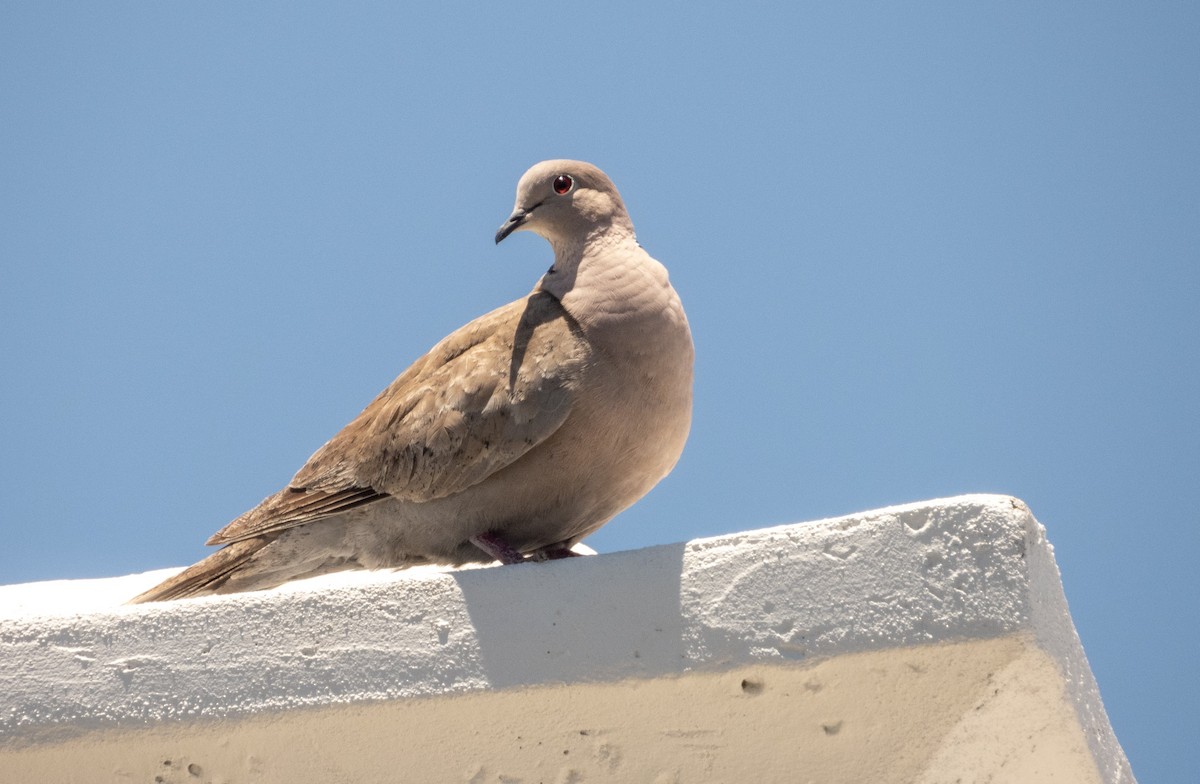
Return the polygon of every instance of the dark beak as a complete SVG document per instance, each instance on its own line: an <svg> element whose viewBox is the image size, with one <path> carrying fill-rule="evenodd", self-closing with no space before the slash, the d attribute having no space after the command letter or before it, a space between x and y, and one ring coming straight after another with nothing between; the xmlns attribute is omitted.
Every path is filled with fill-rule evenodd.
<svg viewBox="0 0 1200 784"><path fill-rule="evenodd" d="M504 239L520 227L529 218L529 212L523 209L517 209L505 222L499 229L495 236L495 241L498 245Z"/></svg>

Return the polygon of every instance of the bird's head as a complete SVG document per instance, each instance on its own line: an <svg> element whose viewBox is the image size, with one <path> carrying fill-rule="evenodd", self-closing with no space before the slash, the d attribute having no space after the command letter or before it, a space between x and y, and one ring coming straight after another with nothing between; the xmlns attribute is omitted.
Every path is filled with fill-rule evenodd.
<svg viewBox="0 0 1200 784"><path fill-rule="evenodd" d="M497 244L513 232L529 230L547 239L557 250L585 242L593 234L615 230L633 233L633 228L620 195L610 179L601 170L589 163L571 160L551 160L536 164L521 177L517 187L516 201L513 212L496 233Z"/></svg>

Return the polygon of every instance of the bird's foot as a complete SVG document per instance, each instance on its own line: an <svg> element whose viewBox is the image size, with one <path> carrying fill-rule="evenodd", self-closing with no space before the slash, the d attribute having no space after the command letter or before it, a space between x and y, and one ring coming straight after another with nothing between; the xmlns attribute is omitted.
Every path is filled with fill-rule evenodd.
<svg viewBox="0 0 1200 784"><path fill-rule="evenodd" d="M485 533L470 537L469 541L474 545L494 559L504 564L516 564L525 562L525 557L498 534L490 532Z"/></svg>
<svg viewBox="0 0 1200 784"><path fill-rule="evenodd" d="M581 557L582 554L578 553L563 545L553 545L539 549L530 554L529 559L538 562L576 557Z"/></svg>

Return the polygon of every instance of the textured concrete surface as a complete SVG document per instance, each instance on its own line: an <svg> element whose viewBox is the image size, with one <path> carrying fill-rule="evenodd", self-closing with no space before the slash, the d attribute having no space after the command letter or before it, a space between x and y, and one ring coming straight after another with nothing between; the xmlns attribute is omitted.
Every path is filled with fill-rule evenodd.
<svg viewBox="0 0 1200 784"><path fill-rule="evenodd" d="M592 781L1134 781L1074 631L1046 533L1020 501L1005 496L965 496L637 551L540 564L446 572L349 573L289 585L271 592L127 607L119 604L166 574L0 587L0 781L391 781Z"/></svg>

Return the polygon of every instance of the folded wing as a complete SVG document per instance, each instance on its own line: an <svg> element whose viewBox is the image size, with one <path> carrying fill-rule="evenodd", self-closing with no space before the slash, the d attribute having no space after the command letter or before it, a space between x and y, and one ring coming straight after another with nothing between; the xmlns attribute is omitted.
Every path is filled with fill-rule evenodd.
<svg viewBox="0 0 1200 784"><path fill-rule="evenodd" d="M538 292L475 320L447 337L394 381L346 427L319 449L286 487L228 525L209 540L209 544L226 544L314 521L389 497L418 503L458 493L513 463L556 431L570 414L580 373L588 361L587 344L580 329L552 295Z"/></svg>

